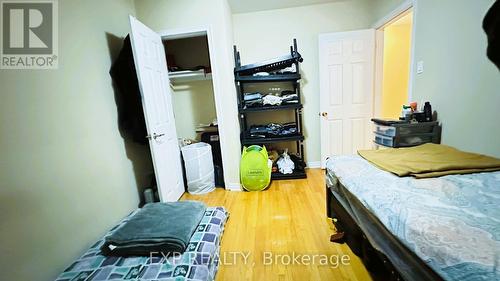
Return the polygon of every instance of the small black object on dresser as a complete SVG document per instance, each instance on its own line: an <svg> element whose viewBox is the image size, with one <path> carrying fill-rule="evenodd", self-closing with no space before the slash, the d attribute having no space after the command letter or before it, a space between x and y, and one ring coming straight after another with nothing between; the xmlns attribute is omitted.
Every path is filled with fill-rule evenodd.
<svg viewBox="0 0 500 281"><path fill-rule="evenodd" d="M407 122L395 122L393 123L381 122L377 119L371 119L374 123L374 141L376 145L387 147L407 147L420 145L426 143L434 143L439 144L441 141L441 127L438 121L413 123Z"/></svg>

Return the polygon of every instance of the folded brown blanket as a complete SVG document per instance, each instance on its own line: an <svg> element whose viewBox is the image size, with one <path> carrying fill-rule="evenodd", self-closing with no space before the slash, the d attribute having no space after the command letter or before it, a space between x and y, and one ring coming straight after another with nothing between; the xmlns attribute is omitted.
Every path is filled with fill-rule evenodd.
<svg viewBox="0 0 500 281"><path fill-rule="evenodd" d="M464 152L449 146L429 143L418 146L406 148L394 148L379 150L361 150L357 153L368 161L382 169L400 176L413 176L417 178L429 178L455 174L465 174L481 172L500 171L500 159L479 154Z"/></svg>

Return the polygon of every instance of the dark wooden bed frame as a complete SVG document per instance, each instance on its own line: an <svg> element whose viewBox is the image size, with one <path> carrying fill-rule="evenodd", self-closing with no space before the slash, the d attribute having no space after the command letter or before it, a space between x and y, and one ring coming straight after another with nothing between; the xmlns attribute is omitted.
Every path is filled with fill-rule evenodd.
<svg viewBox="0 0 500 281"><path fill-rule="evenodd" d="M385 281L397 281L406 280L399 271L387 257L387 256L373 247L360 227L338 200L327 185L326 188L326 207L327 217L332 218L335 226L338 232L343 232L343 238L339 241L334 241L342 243L345 242L356 255L360 257L368 270ZM443 281L443 279L416 255L396 239L377 219L377 221L383 230L376 234L388 238L387 241L395 241L390 244L398 251L405 251L408 258L408 266L416 267L421 274L411 279L416 280ZM364 212L369 212L365 207ZM359 201L359 207L363 205Z"/></svg>

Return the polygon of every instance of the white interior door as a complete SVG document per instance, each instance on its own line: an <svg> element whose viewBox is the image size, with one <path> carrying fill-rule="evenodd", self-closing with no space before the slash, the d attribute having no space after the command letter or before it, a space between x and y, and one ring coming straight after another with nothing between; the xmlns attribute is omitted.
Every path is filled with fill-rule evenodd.
<svg viewBox="0 0 500 281"><path fill-rule="evenodd" d="M357 153L358 149L370 148L372 136L370 121L373 112L374 80L375 32L371 29L357 31L323 34L319 36L320 97L321 141L322 167L325 167L326 158L333 155L347 155Z"/></svg>
<svg viewBox="0 0 500 281"><path fill-rule="evenodd" d="M178 144L170 88L164 47L160 36L130 15L131 35L131 41L136 70L138 78L150 147L156 178L160 200L164 202L177 201L184 192L184 188L181 164L180 151Z"/></svg>

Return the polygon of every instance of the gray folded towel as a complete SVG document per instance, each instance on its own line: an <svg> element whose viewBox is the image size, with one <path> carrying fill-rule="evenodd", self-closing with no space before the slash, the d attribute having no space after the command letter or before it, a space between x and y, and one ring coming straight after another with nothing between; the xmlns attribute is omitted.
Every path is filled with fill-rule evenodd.
<svg viewBox="0 0 500 281"><path fill-rule="evenodd" d="M166 254L171 253L183 253L192 235L195 231L203 216L206 209L205 204L197 201L179 201L181 202L163 203L151 203L146 205L140 210L128 221L105 238L105 242L100 250L106 255L117 255L121 256L140 255L150 255L154 252Z"/></svg>

